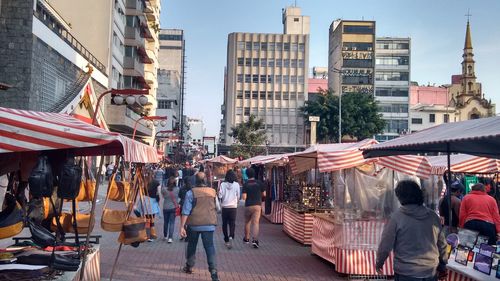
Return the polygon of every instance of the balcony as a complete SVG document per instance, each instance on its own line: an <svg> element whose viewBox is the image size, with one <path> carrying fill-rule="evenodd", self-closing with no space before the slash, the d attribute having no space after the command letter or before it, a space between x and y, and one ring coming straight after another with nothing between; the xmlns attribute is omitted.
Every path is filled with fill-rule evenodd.
<svg viewBox="0 0 500 281"><path fill-rule="evenodd" d="M134 27L126 26L125 29L125 36L124 34L125 41L125 45L130 46L144 46L145 42L143 38L140 34L138 28Z"/></svg>
<svg viewBox="0 0 500 281"><path fill-rule="evenodd" d="M139 60L139 58L135 57L130 57L126 56L125 58L124 56L124 75L128 76L143 77L144 75L144 65Z"/></svg>
<svg viewBox="0 0 500 281"><path fill-rule="evenodd" d="M157 78L154 71L152 71L148 68L147 67L145 71L145 75L144 77L146 81L149 85L154 85L156 81L157 83Z"/></svg>
<svg viewBox="0 0 500 281"><path fill-rule="evenodd" d="M127 15L131 15L142 16L143 14L144 8L141 0L126 0L125 5L126 11L125 9L125 14Z"/></svg>
<svg viewBox="0 0 500 281"><path fill-rule="evenodd" d="M147 23L141 23L140 29L140 33L141 37L145 38L146 40L150 42L154 42L155 40L154 36L153 38L153 33L151 29L149 28Z"/></svg>
<svg viewBox="0 0 500 281"><path fill-rule="evenodd" d="M159 14L158 7L151 2L153 1L146 1L145 4L144 12L148 21L157 22L159 22Z"/></svg>
<svg viewBox="0 0 500 281"><path fill-rule="evenodd" d="M134 128L135 121L139 119L140 115L136 113L132 110L126 106L108 105L106 109L106 114L105 118L110 129L113 131L121 133L125 135L132 136ZM137 125L136 136L143 137L150 137L152 134L152 129L148 127L146 121L140 121Z"/></svg>

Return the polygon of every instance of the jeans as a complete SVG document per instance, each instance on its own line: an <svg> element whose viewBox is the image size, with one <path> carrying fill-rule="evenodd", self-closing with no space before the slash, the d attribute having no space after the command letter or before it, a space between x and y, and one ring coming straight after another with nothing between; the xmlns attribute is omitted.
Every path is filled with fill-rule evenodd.
<svg viewBox="0 0 500 281"><path fill-rule="evenodd" d="M495 245L496 241L497 241L496 236L496 229L494 224L479 220L469 220L464 224L464 228L471 230L478 231L480 235L487 236L489 239L488 244L493 245Z"/></svg>
<svg viewBox="0 0 500 281"><path fill-rule="evenodd" d="M229 241L229 237L233 238L234 240L235 234L235 223L237 211L237 208L222 208L222 228L224 236L224 241L227 242ZM228 225L229 227L229 236L228 233Z"/></svg>
<svg viewBox="0 0 500 281"><path fill-rule="evenodd" d="M206 253L208 266L210 272L216 271L216 262L214 240L213 242L214 232L212 231L195 231L188 227L188 237L187 235L188 242L186 254L187 261L186 264L188 268L193 268L195 264L195 258L196 250L200 234L202 239L203 245Z"/></svg>
<svg viewBox="0 0 500 281"><path fill-rule="evenodd" d="M394 280L395 281L437 281L437 276L424 278L419 278L408 276L402 275L395 273Z"/></svg>
<svg viewBox="0 0 500 281"><path fill-rule="evenodd" d="M163 211L164 217L163 234L165 238L172 238L173 240L173 236L175 225L175 209L164 209Z"/></svg>

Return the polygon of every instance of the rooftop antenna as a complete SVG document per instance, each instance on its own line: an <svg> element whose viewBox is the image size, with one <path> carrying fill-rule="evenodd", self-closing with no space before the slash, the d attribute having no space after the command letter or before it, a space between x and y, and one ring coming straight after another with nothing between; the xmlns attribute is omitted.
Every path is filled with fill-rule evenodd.
<svg viewBox="0 0 500 281"><path fill-rule="evenodd" d="M297 0L295 0L294 3L294 7L297 7Z"/></svg>
<svg viewBox="0 0 500 281"><path fill-rule="evenodd" d="M468 8L467 14L465 15L467 18L468 23L470 21L470 17L472 16L470 13L470 8Z"/></svg>

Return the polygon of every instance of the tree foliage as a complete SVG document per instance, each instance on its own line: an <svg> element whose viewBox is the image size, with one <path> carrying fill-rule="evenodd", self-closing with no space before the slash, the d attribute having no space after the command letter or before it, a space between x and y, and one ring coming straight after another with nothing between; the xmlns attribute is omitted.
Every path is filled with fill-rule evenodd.
<svg viewBox="0 0 500 281"><path fill-rule="evenodd" d="M385 126L385 120L382 119L382 115L378 111L378 107L377 103L372 95L360 93L347 93L342 95L341 105L342 107L341 113L342 123L342 137L349 136L360 140L371 137L382 132ZM330 91L323 91L316 99L309 101L300 109L304 117L307 125L309 116L319 116L320 120L318 124L317 133L317 138L319 142L324 143L338 142L338 115L339 98Z"/></svg>
<svg viewBox="0 0 500 281"><path fill-rule="evenodd" d="M248 122L243 122L234 127L231 128L231 132L228 136L235 137L236 143L232 145L231 152L232 157L240 157L247 158L262 154L266 151L264 147L266 140L266 134L265 130L261 129L265 122L261 119L257 119L254 115L250 115Z"/></svg>

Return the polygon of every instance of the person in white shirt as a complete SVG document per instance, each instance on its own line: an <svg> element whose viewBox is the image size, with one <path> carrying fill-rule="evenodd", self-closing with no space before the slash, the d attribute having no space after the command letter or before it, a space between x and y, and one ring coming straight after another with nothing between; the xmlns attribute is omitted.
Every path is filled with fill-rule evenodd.
<svg viewBox="0 0 500 281"><path fill-rule="evenodd" d="M221 201L222 213L222 226L224 237L225 244L228 249L232 249L232 242L234 239L235 227L235 223L237 211L238 202L240 197L240 186L237 180L237 176L235 172L230 169L225 176L225 181L221 184L219 192L219 197ZM229 227L229 235L228 232L228 225Z"/></svg>

